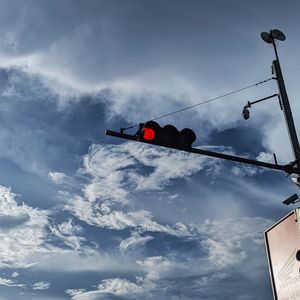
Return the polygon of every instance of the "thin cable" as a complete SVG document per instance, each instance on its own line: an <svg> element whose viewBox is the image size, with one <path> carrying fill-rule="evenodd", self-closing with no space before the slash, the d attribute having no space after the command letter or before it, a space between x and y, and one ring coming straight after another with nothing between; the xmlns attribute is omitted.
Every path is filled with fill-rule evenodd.
<svg viewBox="0 0 300 300"><path fill-rule="evenodd" d="M267 82L275 78L270 78L263 81L241 88L227 93L210 99L204 101L187 107L183 108L173 112L162 115L153 119L150 119L153 121L172 115L179 113L186 110L191 109L198 106L212 102L219 99L242 91L253 87ZM139 124L135 124L131 126L126 128L120 128L124 130L135 128L134 127L140 126L139 125Z"/></svg>

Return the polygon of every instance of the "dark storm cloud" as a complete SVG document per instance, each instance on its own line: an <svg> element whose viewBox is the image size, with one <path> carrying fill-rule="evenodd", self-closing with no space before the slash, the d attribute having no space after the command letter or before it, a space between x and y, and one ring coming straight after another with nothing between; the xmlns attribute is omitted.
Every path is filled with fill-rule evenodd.
<svg viewBox="0 0 300 300"><path fill-rule="evenodd" d="M0 165L2 171L0 175L0 184L12 188L32 205L44 208L57 204L56 197L56 187L46 175L50 172L61 172L72 175L76 172L84 154L85 154L92 142L100 142L105 140L104 128L106 110L104 106L106 99L105 91L96 95L83 95L63 107L59 105L58 96L44 85L38 76L30 75L19 70L2 68L0 82L1 89L0 150Z"/></svg>
<svg viewBox="0 0 300 300"><path fill-rule="evenodd" d="M1 108L2 114L1 123L2 123L0 139L1 139L1 157L8 157L17 163L26 170L30 171L39 172L70 170L75 167L80 159L80 156L86 152L90 144L94 141L100 141L103 137L104 108L101 95L92 98L88 96L73 103L64 108L59 108L57 100L57 96L49 90L45 88L38 78L29 76L22 72L15 70L6 70L2 69L2 104Z"/></svg>

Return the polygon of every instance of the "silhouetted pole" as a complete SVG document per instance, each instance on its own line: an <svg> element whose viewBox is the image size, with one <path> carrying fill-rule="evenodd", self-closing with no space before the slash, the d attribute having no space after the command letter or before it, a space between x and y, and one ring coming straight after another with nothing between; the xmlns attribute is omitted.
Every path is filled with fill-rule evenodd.
<svg viewBox="0 0 300 300"><path fill-rule="evenodd" d="M290 106L289 101L286 90L279 61L280 60L273 60L273 65L275 73L277 79L278 87L281 98L284 113L286 122L288 129L289 135L293 150L295 161L298 167L299 167L300 157L300 148L298 139L294 123L292 112Z"/></svg>
<svg viewBox="0 0 300 300"><path fill-rule="evenodd" d="M262 36L265 41L269 43L271 42L274 48L276 58L273 62L273 66L276 77L277 82L282 105L285 117L286 122L291 143L295 161L294 160L295 166L300 167L300 148L298 139L295 126L291 109L282 73L278 55L276 46L275 39L281 40L285 40L285 35L280 31L275 29L270 31L269 37L268 35L269 40L267 40Z"/></svg>

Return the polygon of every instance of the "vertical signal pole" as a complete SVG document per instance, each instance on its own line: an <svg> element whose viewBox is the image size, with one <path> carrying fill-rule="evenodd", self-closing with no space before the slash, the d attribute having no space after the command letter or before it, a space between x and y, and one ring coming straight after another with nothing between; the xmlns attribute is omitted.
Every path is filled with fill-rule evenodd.
<svg viewBox="0 0 300 300"><path fill-rule="evenodd" d="M285 35L280 31L275 29L270 31L270 33L264 32L260 35L265 42L272 44L274 48L276 58L273 62L273 66L275 73L278 86L279 92L287 126L291 144L295 160L296 167L300 167L300 148L295 126L291 109L288 97L285 86L280 64L276 46L275 39L283 41L285 40Z"/></svg>
<svg viewBox="0 0 300 300"><path fill-rule="evenodd" d="M292 112L290 106L289 101L286 90L279 61L278 59L273 61L273 65L275 73L277 79L278 87L281 98L284 113L286 122L288 129L289 135L293 150L295 160L297 164L297 166L299 166L300 160L300 148L298 139L294 123ZM274 47L276 47L275 45L274 43Z"/></svg>

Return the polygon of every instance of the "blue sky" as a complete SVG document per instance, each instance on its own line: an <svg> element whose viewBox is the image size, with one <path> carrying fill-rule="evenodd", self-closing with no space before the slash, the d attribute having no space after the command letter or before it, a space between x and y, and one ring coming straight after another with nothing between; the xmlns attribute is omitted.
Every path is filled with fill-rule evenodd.
<svg viewBox="0 0 300 300"><path fill-rule="evenodd" d="M0 300L21 299L72 300L119 299L151 299L172 300L209 299L214 300L227 298L235 300L272 299L271 288L262 232L292 209L281 202L298 190L283 173L228 162L152 146L115 139L104 135L105 128L117 130L243 87L271 77L271 65L274 55L272 48L261 40L260 32L280 28L288 38L277 45L298 132L300 108L297 98L300 41L299 36L300 5L298 1L238 1L234 0L188 1L87 0L17 1L0 0L0 151ZM251 108L251 118L245 122L240 113L246 102L277 93L276 82L270 82L180 114L161 119L159 124L193 128L197 136L194 146L268 161L273 153L277 154L279 162L283 164L293 160L283 116L277 101L273 99Z"/></svg>

